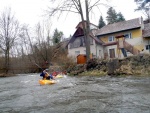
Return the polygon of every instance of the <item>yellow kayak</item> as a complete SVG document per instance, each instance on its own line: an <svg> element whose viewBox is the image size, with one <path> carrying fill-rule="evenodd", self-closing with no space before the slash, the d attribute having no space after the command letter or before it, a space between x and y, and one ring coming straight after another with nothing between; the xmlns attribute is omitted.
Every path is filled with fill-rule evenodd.
<svg viewBox="0 0 150 113"><path fill-rule="evenodd" d="M63 78L63 75L59 74L54 78Z"/></svg>
<svg viewBox="0 0 150 113"><path fill-rule="evenodd" d="M55 84L57 82L54 80L39 80L39 84L42 85L44 85L49 84L47 85Z"/></svg>

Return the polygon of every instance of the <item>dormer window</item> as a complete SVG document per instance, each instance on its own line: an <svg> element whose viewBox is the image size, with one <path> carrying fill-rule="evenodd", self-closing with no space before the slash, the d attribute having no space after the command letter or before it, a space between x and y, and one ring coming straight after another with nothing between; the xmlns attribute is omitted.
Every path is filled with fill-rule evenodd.
<svg viewBox="0 0 150 113"><path fill-rule="evenodd" d="M109 36L108 39L109 42L113 42L114 40L114 36Z"/></svg>
<svg viewBox="0 0 150 113"><path fill-rule="evenodd" d="M125 39L131 39L132 38L131 33L126 33L125 35L124 33Z"/></svg>

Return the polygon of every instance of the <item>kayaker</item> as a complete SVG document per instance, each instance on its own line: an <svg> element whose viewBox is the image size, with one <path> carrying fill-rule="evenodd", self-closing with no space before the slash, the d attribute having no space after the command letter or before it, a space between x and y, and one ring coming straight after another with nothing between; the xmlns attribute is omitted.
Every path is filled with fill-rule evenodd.
<svg viewBox="0 0 150 113"><path fill-rule="evenodd" d="M47 80L54 79L53 76L48 73L48 69L46 69L39 75L43 77L43 80Z"/></svg>
<svg viewBox="0 0 150 113"><path fill-rule="evenodd" d="M55 70L52 74L53 77L56 77L58 74Z"/></svg>

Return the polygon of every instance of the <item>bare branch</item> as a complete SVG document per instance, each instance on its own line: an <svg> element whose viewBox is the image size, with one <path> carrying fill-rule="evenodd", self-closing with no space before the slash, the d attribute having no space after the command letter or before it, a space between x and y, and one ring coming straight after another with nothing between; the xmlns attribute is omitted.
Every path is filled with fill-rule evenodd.
<svg viewBox="0 0 150 113"><path fill-rule="evenodd" d="M91 4L91 7L88 8L91 9L95 6L101 1L99 0L97 0L92 6Z"/></svg>
<svg viewBox="0 0 150 113"><path fill-rule="evenodd" d="M76 8L78 8L74 5L76 4L71 1L66 0L66 1L62 3L61 2L56 6L58 7L52 8L48 8L47 13L48 13L50 17L56 15L56 14L60 16L62 13L63 12L67 12L78 13L78 11L76 11ZM54 2L54 1L53 0L53 2Z"/></svg>
<svg viewBox="0 0 150 113"><path fill-rule="evenodd" d="M79 5L78 1L77 0L73 0L71 1L75 4L74 5L78 12L80 12Z"/></svg>
<svg viewBox="0 0 150 113"><path fill-rule="evenodd" d="M89 8L89 12L94 8L92 7L97 7L99 10L98 6L102 5L106 7L112 7L108 5L103 3L98 3L96 4L95 4L90 7Z"/></svg>

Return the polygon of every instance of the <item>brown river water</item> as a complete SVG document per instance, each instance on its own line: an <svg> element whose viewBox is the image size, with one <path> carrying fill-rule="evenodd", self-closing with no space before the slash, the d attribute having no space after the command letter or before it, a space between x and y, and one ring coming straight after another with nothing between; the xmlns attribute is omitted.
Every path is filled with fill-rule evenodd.
<svg viewBox="0 0 150 113"><path fill-rule="evenodd" d="M22 74L17 76L4 78L0 78L0 113L150 113L150 77L137 77L133 76L123 77L114 77L106 76L102 77L86 76L75 76L71 77L69 76L65 76L61 78L56 79L57 83L52 85L47 85L41 86L37 81L41 79L39 74Z"/></svg>

